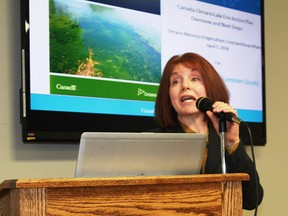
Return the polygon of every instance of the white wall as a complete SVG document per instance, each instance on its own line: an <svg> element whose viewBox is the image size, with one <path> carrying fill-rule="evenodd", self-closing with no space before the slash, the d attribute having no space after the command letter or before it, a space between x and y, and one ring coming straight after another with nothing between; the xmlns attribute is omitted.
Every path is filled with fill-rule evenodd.
<svg viewBox="0 0 288 216"><path fill-rule="evenodd" d="M0 182L6 179L25 178L73 177L78 149L78 145L59 145L43 144L39 145L27 144L24 145L21 140L21 129L19 119L20 58L20 0L0 0L0 7L0 82ZM265 192L264 200L258 211L259 216L287 215L288 208L287 201L288 188L286 185L288 181L288 175L286 165L288 162L288 146L286 134L288 134L288 114L286 110L288 106L286 92L288 92L288 76L286 64L288 63L288 26L286 22L288 19L288 14L285 9L288 8L288 1L284 0L272 1L265 0L265 9L266 55L267 115L268 124L267 126L268 134L268 141L265 147L256 147L255 152L257 160L257 165L260 176ZM244 216L252 216L254 212L245 211Z"/></svg>
<svg viewBox="0 0 288 216"><path fill-rule="evenodd" d="M78 152L78 145L54 145L48 144L44 145L24 145L21 140L21 132L19 102L19 93L21 76L20 35L20 0L0 0L0 64L0 120L0 179L1 183L4 179L19 178L57 177L74 177L75 162Z"/></svg>

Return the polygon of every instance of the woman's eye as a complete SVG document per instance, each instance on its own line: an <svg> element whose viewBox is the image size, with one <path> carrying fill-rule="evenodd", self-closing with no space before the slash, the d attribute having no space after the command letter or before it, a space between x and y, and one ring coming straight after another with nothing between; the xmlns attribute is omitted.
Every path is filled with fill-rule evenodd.
<svg viewBox="0 0 288 216"><path fill-rule="evenodd" d="M191 81L192 80L193 81L197 81L201 80L197 77L192 77Z"/></svg>
<svg viewBox="0 0 288 216"><path fill-rule="evenodd" d="M172 80L171 84L174 85L178 84L179 82L179 80Z"/></svg>

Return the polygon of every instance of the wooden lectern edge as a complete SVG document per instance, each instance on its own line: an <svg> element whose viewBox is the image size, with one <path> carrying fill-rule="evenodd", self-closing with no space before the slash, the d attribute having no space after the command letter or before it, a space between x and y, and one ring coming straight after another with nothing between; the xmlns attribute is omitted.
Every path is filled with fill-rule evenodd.
<svg viewBox="0 0 288 216"><path fill-rule="evenodd" d="M83 187L100 186L139 185L167 184L197 183L218 182L224 182L247 181L250 179L248 174L244 173L232 173L230 174L208 174L190 175L168 176L148 176L126 177L95 178L60 178L20 179L4 180L0 185L0 192L5 189L18 188L40 188L44 187L48 188L67 187Z"/></svg>
<svg viewBox="0 0 288 216"><path fill-rule="evenodd" d="M92 214L93 211L99 215L181 215L187 214L192 215L243 216L242 203L242 192L241 181L249 180L249 174L234 173L236 174L209 174L177 176L149 176L101 178L57 178L23 179L5 180L0 186L0 215L57 215L61 216L68 215Z"/></svg>

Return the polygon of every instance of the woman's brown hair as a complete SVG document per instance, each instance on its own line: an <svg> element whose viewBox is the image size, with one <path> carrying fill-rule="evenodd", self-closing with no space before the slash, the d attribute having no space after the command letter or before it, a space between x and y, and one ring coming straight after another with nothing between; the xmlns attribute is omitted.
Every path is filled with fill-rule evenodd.
<svg viewBox="0 0 288 216"><path fill-rule="evenodd" d="M182 55L176 55L170 58L165 67L162 76L158 90L155 106L155 119L158 124L163 127L167 127L171 126L176 125L178 121L176 112L173 107L171 103L169 92L170 84L170 77L176 65L182 64L189 68L196 68L200 73L202 77L206 91L207 96L213 101L221 101L227 103L229 102L229 92L225 84L218 73L210 63L204 58L198 54L194 53L186 53Z"/></svg>

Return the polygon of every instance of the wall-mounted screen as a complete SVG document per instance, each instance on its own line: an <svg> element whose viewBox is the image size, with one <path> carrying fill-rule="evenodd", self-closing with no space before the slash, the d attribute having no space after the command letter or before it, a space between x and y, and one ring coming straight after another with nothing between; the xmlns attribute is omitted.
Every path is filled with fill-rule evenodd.
<svg viewBox="0 0 288 216"><path fill-rule="evenodd" d="M255 144L265 144L266 140L264 57L263 0L212 1L208 0L199 1L191 0L109 0L95 1L73 0L22 0L21 7L22 58L21 118L24 142L79 142L80 136L84 131L102 131L133 132L146 131L155 127L154 118L154 106L162 70L169 57L186 52L195 52L206 58L217 70L227 85L231 96L230 104L238 110L239 117L249 124L253 134Z"/></svg>

